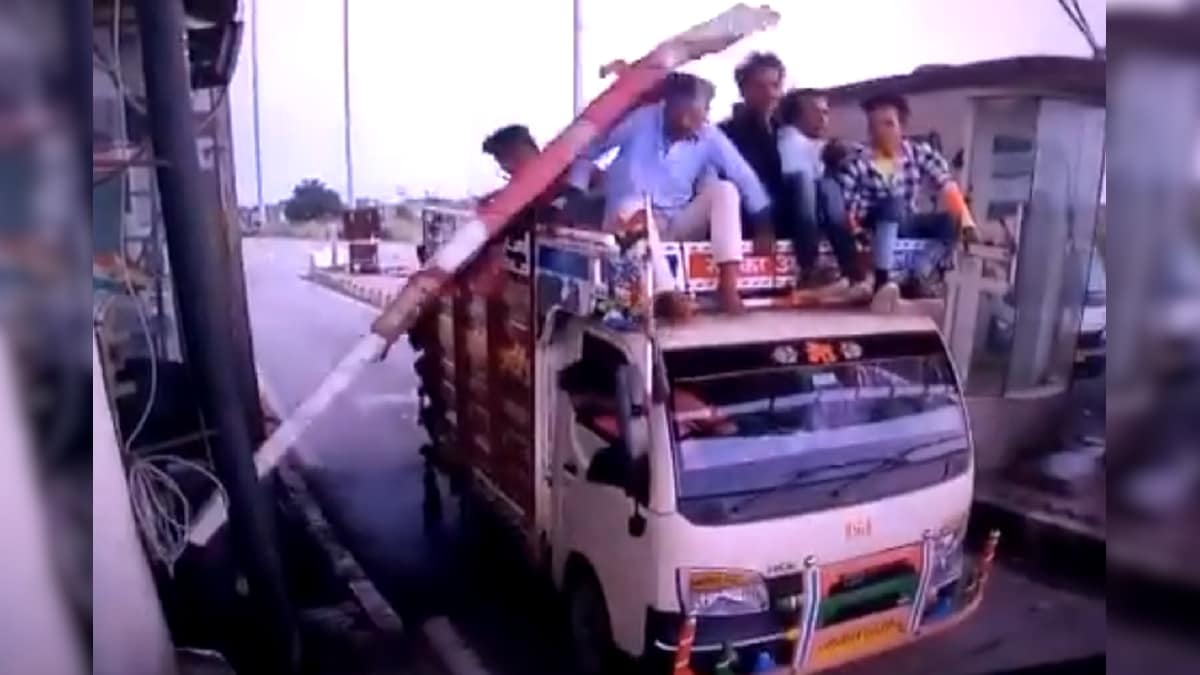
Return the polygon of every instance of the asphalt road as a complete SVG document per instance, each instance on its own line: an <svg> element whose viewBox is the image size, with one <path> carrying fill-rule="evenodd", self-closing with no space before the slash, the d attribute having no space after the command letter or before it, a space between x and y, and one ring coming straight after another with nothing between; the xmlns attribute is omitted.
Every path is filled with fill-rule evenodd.
<svg viewBox="0 0 1200 675"><path fill-rule="evenodd" d="M415 377L411 369L412 351L401 341L384 363L370 367L314 425L295 449L306 478L332 524L385 597L411 627L432 616L447 615L493 672L517 675L564 674L560 623L525 580L516 580L513 567L499 558L482 559L464 551L455 530L453 502L445 500L447 519L441 528L427 528L423 516L423 465L418 451L425 438L415 419ZM993 576L989 595L979 613L962 627L914 647L844 670L855 675L972 675L1103 653L1107 636L1104 598L1050 585L1001 566ZM292 240L246 239L244 251L255 351L262 376L286 414L312 392L367 328L376 310L301 279L314 243Z"/></svg>

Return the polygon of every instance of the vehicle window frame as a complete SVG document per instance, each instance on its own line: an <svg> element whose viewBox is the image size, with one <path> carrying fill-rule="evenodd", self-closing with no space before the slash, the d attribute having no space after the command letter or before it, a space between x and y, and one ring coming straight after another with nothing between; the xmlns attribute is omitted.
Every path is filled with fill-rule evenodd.
<svg viewBox="0 0 1200 675"><path fill-rule="evenodd" d="M670 438L676 499L689 499L684 493L684 480L685 468L682 446L688 439L680 439L677 428L674 395L676 380L667 372L671 393L665 402L667 417L667 431ZM947 370L945 374L952 385L958 399L958 404L963 420L963 428L970 437L970 423L965 401L965 392L954 366L952 356L945 347L943 341L941 349L923 354L923 358L938 356L944 359ZM860 362L867 363L878 360L888 360L888 358L880 359L865 358ZM770 344L775 341L764 341L763 344Z"/></svg>
<svg viewBox="0 0 1200 675"><path fill-rule="evenodd" d="M572 413L572 436L576 443L576 449L580 459L590 465L595 456L602 448L597 448L584 456L584 450L580 445L576 427L581 427L608 444L623 443L627 440L620 437L619 428L615 435L595 424L595 415L583 415L573 402L569 403ZM622 365L629 365L629 358L621 349L593 331L586 330L581 334L580 357L572 365L587 358L595 350L612 352L608 356L616 356L621 360L613 363L612 390L611 395L614 420L617 404L615 396L616 376L616 369ZM594 345L594 350L589 350L589 345Z"/></svg>

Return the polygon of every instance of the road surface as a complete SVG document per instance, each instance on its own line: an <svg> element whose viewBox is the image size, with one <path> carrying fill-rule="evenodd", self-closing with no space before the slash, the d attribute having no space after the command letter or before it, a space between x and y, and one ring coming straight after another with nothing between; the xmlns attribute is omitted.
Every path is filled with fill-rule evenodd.
<svg viewBox="0 0 1200 675"><path fill-rule="evenodd" d="M447 521L441 529L426 530L422 513L422 463L418 450L426 438L416 423L415 378L411 369L412 350L401 340L385 362L372 367L340 397L295 449L310 487L336 529L383 594L411 627L433 616L446 615L493 672L516 675L565 674L561 621L534 598L530 583L514 582L503 559L488 559L484 565L464 553L455 532L452 502L446 499ZM843 671L857 675L975 674L1101 653L1106 639L1105 599L1050 586L1002 567L993 576L991 592L979 614L960 629L920 645ZM297 240L248 238L243 247L255 350L264 381L286 414L314 390L344 354L366 330L376 310L303 280L309 253L320 244Z"/></svg>

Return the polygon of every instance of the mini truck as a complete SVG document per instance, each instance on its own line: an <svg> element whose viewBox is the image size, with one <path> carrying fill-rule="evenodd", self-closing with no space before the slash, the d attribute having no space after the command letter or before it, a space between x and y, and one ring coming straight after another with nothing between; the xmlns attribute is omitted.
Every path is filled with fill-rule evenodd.
<svg viewBox="0 0 1200 675"><path fill-rule="evenodd" d="M421 420L431 439L431 456L451 475L461 497L490 510L517 533L533 565L546 570L565 602L573 655L583 673L626 672L610 664L614 653L637 657L653 672L814 672L899 647L959 623L979 605L997 534L977 559L964 556L964 539L973 490L973 442L958 376L934 321L924 315L879 315L855 307L774 307L794 278L785 244L773 261L747 254L741 282L751 309L736 318L702 311L687 322L666 326L637 306L651 270L645 259L601 232L557 227L550 236L535 230L501 240L467 272L488 279L486 284L456 283L411 330L422 394ZM678 285L704 305L716 284L709 244L663 242ZM432 256L453 232L459 217L427 210L421 255Z"/></svg>

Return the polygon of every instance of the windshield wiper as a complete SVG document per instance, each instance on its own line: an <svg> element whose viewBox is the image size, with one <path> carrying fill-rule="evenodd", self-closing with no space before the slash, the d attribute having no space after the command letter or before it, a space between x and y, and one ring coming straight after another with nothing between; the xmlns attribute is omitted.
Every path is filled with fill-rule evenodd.
<svg viewBox="0 0 1200 675"><path fill-rule="evenodd" d="M951 441L960 436L956 434L910 447L896 454L881 459L869 458L838 464L809 467L791 474L784 482L757 493L750 495L728 508L730 515L744 510L761 499L798 484L813 475L831 470L869 463L877 464L865 472L851 477L832 490L831 494L836 497L847 487L889 468L905 463L913 454L937 445Z"/></svg>
<svg viewBox="0 0 1200 675"><path fill-rule="evenodd" d="M832 470L878 461L872 458L838 464L809 467L799 470L789 475L785 481L762 491L752 494L737 502L727 509L729 513L736 514L763 498L774 494L782 490L800 483L814 475Z"/></svg>
<svg viewBox="0 0 1200 675"><path fill-rule="evenodd" d="M881 459L877 465L866 471L849 478L831 490L830 494L835 498L840 497L847 488L890 469L907 463L911 456L923 450L952 441L961 435L954 435L915 445L888 457Z"/></svg>

